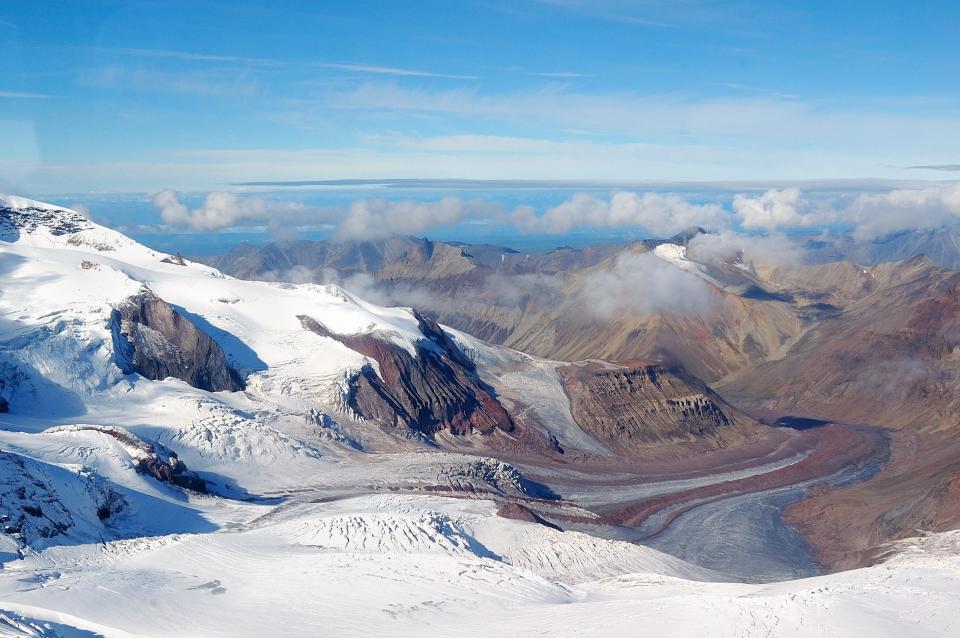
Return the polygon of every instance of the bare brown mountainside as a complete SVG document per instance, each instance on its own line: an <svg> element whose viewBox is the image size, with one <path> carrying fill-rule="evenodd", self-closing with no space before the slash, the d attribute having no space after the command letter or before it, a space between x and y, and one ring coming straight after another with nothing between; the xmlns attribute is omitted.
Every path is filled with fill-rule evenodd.
<svg viewBox="0 0 960 638"><path fill-rule="evenodd" d="M810 328L782 358L733 375L722 383L719 390L739 404L773 414L794 413L841 421L878 424L891 428L892 458L872 481L836 490L824 491L787 509L787 516L822 548L821 561L834 567L849 567L872 557L883 542L913 534L918 530L939 530L960 527L960 273L942 270L920 256L904 262L857 270L846 264L832 264L798 276L818 283L819 290L842 307L842 314ZM773 278L797 284L798 273L772 273Z"/></svg>
<svg viewBox="0 0 960 638"><path fill-rule="evenodd" d="M523 253L495 246L457 244L402 237L372 242L283 242L257 249L245 244L226 255L203 260L236 277L318 282L345 281L360 294L378 302L417 306L440 322L480 338L538 356L563 360L598 358L624 360L653 356L677 361L692 374L711 381L743 367L762 362L801 333L808 319L789 304L765 294L752 274L742 268L713 268L716 279L731 290L705 284L696 291L709 297L707 305L691 298L687 312L638 312L630 306L601 314L593 312L591 300L597 277L612 271L622 257L646 253L663 241L647 241L628 244L603 244L582 248L560 248L544 253ZM685 242L693 233L684 233L665 242Z"/></svg>
<svg viewBox="0 0 960 638"><path fill-rule="evenodd" d="M757 435L758 423L727 403L702 382L679 368L654 361L631 361L615 363L592 360L572 363L559 369L565 391L570 400L572 415L583 430L599 441L610 450L627 457L652 446L674 443L699 443L702 449L728 447L742 443Z"/></svg>
<svg viewBox="0 0 960 638"><path fill-rule="evenodd" d="M872 480L844 488L815 490L814 496L788 508L787 516L813 540L823 565L842 568L868 560L886 540L914 534L916 529L945 529L960 526L960 275L919 257L867 267L846 260L806 266L727 263L685 265L700 287L676 286L672 308L626 304L605 313L595 312L597 283L617 271L620 260L648 254L662 242L653 241L526 254L497 247L394 238L378 242L297 242L258 249L244 247L209 262L237 276L255 278L297 277L317 281L348 278L376 301L419 306L443 324L531 354L564 361L657 359L669 367L674 362L712 385L724 398L756 415L771 418L789 414L886 427L891 429L891 460ZM641 394L621 404L613 388L629 389L624 372L615 379L584 377L584 370L568 367L562 373L575 418L591 435L622 455L656 437L658 417ZM693 419L677 419L664 426L666 442L712 421L712 411L698 404ZM701 439L720 445L749 436L749 427L703 429ZM633 293L629 285L616 291L626 298ZM683 245L691 234L667 241ZM629 425L644 420L644 429Z"/></svg>

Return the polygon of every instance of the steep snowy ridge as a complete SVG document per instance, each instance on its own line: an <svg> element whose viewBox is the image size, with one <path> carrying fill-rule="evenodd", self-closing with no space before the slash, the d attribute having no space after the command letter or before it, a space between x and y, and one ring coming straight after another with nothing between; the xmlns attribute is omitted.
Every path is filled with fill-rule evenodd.
<svg viewBox="0 0 960 638"><path fill-rule="evenodd" d="M361 334L376 331L414 353L414 341L424 338L409 310L376 308L333 286L294 285L236 281L198 264L179 265L113 231L98 226L69 211L16 198L2 199L5 219L15 219L20 234L0 251L0 266L4 271L4 284L0 298L0 337L6 346L3 359L19 370L3 390L14 414L38 411L35 398L44 395L52 382L87 405L73 408L82 414L93 396L112 393L121 385L144 385L129 376L123 381L115 363L124 361L107 329L110 315L145 289L161 303L171 304L173 317L198 328L197 335L212 337L232 366L245 375L254 395L287 409L331 403L343 392L343 379L361 369L368 360L331 339L318 339L304 330L296 316L304 312L318 317L339 334ZM154 329L143 328L136 333L141 343L165 353L174 352ZM36 223L27 223L31 214L40 215ZM150 367L163 375L162 364Z"/></svg>

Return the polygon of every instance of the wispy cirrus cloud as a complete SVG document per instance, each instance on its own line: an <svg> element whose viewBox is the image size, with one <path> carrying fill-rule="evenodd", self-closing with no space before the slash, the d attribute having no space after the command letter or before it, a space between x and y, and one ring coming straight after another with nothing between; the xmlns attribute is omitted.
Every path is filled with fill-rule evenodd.
<svg viewBox="0 0 960 638"><path fill-rule="evenodd" d="M261 81L248 73L223 73L212 70L168 71L112 65L104 67L80 70L76 79L77 85L104 88L112 88L159 93L174 93L214 97L238 97L255 95L260 89Z"/></svg>
<svg viewBox="0 0 960 638"><path fill-rule="evenodd" d="M527 72L527 75L546 78L565 79L573 79L580 78L595 77L595 74L584 73L572 71L553 71L551 72Z"/></svg>
<svg viewBox="0 0 960 638"><path fill-rule="evenodd" d="M129 48L97 48L100 53L132 57L163 59L193 62L223 63L238 64L246 66L277 67L321 68L377 75L468 80L475 80L479 78L473 75L440 73L426 70L397 67L384 65L353 62L339 62L316 60L286 60L282 59L193 52L187 51Z"/></svg>
<svg viewBox="0 0 960 638"><path fill-rule="evenodd" d="M960 164L928 164L926 165L914 165L903 167L908 170L928 170L948 172L956 172L960 171Z"/></svg>
<svg viewBox="0 0 960 638"><path fill-rule="evenodd" d="M484 92L472 87L448 89L402 86L397 84L369 82L346 90L333 89L317 96L322 106L343 109L352 109L410 118L410 114L444 115L468 118L482 118L501 123L528 123L536 126L644 136L648 139L681 138L685 143L711 138L729 145L763 141L768 145L810 146L812 142L822 143L825 148L842 147L848 152L855 143L876 152L877 140L890 130L903 131L899 144L914 149L945 147L944 134L960 136L960 120L947 112L906 112L880 104L851 108L799 99L786 99L769 95L716 97L697 99L674 95L644 94L625 90L600 93L578 92L562 86L542 86L507 92Z"/></svg>
<svg viewBox="0 0 960 638"><path fill-rule="evenodd" d="M54 97L54 96L48 94L32 92L8 91L0 91L0 98L13 99L48 99Z"/></svg>

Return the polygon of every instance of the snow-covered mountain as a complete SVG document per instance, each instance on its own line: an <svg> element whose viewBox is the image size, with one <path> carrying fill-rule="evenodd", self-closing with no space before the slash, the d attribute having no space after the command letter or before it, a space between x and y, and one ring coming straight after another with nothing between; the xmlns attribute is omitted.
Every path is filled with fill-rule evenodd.
<svg viewBox="0 0 960 638"><path fill-rule="evenodd" d="M563 453L599 463L612 452L595 430L574 418L559 366L446 329L411 309L379 307L333 286L235 280L214 269L149 249L70 210L3 195L0 199L0 421L0 636L241 636L478 634L635 635L639 627L673 635L868 635L945 632L960 621L960 565L956 534L936 535L894 549L910 551L878 567L820 578L765 585L724 582L725 576L640 545L555 529L540 517L552 512L575 528L597 516L526 476L526 465L489 458L491 450L554 459ZM667 439L676 417L665 405L710 412L697 445L727 445L729 432L745 432L752 424L699 386L678 376L674 382L620 392L616 399L628 405L642 392L645 409L657 410ZM576 372L585 392L640 375L632 369L593 363ZM586 378L596 366L605 383Z"/></svg>

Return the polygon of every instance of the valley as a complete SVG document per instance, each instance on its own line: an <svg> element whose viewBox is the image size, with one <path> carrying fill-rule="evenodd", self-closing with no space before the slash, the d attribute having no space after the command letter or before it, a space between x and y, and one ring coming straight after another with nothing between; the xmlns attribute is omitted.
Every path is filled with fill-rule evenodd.
<svg viewBox="0 0 960 638"><path fill-rule="evenodd" d="M806 248L800 243L774 262L752 258L747 245L715 250L709 235L695 228L668 239L525 254L493 246L471 246L397 237L377 242L279 242L259 249L248 246L209 261L240 277L268 278L292 274L313 281L337 281L386 302L415 305L448 325L497 343L551 359L607 361L561 368L572 411L592 440L578 442L579 449L641 457L646 465L661 454L674 458L693 448L715 452L754 439L759 431L742 419L730 428L707 428L692 440L656 441L656 416L631 400L619 405L615 386L593 388L600 398L579 395L588 385L568 371L631 369L661 361L703 381L727 403L770 424L786 415L802 415L814 421L872 424L889 449L861 485L813 486L783 502L790 525L802 529L819 569L848 568L869 563L885 542L914 534L917 529L950 529L956 525L956 469L952 453L960 383L960 311L956 305L957 274L915 254L900 262L875 261L893 241L862 245L853 255L873 255L870 267L827 258L823 248ZM950 264L949 231L938 234L916 232L915 246L937 245L939 262ZM672 288L652 301L632 299L632 290L651 277L669 281ZM848 507L860 511L853 531L843 516ZM641 439L629 428L630 418L644 423Z"/></svg>
<svg viewBox="0 0 960 638"><path fill-rule="evenodd" d="M932 479L952 458L929 455L920 475L907 449L917 428L906 420L860 425L836 417L888 413L835 410L790 386L789 366L808 349L866 347L891 339L877 332L864 347L842 318L884 313L893 333L922 341L939 384L952 384L949 322L953 274L919 261L865 271L833 266L834 278L735 262L697 262L686 257L700 230L666 241L535 256L513 256L494 248L473 251L505 269L504 278L555 277L555 303L540 298L539 284L518 296L509 341L564 344L550 356L530 354L435 321L430 306L380 306L337 284L237 279L210 267L152 250L69 210L7 196L0 210L3 283L0 293L0 494L3 516L0 605L10 626L50 628L46 635L139 635L146 617L150 635L212 635L269 631L256 611L282 597L306 610L270 633L293 636L331 616L334 594L348 587L355 609L376 609L364 620L335 619L340 631L404 632L413 627L449 628L451 609L480 610L501 622L540 622L566 604L596 614L595 605L622 604L640 614L661 597L645 594L653 582L664 595L688 597L705 590L740 622L760 609L736 603L754 595L765 605L812 608L810 582L850 588L857 572L881 579L893 548L921 524L949 528L952 494ZM338 262L377 265L373 296L408 294L411 278L435 291L480 285L473 302L492 284L463 246L432 246L418 240L392 239L380 246L356 246ZM618 272L625 258L645 272L676 278L676 293L706 296L710 306L634 309L606 318L577 309L584 291ZM580 359L560 356L570 345L561 330L597 330L569 353L628 330L627 346ZM952 560L939 536L929 542L932 562L904 568L949 579ZM884 308L891 294L922 296L917 312L895 317ZM854 522L847 516L863 491L884 490ZM858 401L871 389L837 381L843 402ZM843 310L817 316L804 299ZM455 294L445 317L454 319L466 297ZM382 604L361 594L373 586L387 592ZM948 586L933 602L948 607L956 598ZM948 437L950 420L923 425ZM403 285L385 272L406 272ZM151 593L131 598L130 587Z"/></svg>
<svg viewBox="0 0 960 638"><path fill-rule="evenodd" d="M955 638L960 636L960 103L956 81L960 2L797 2L745 0L495 0L327 2L30 0L0 7L0 638Z"/></svg>

